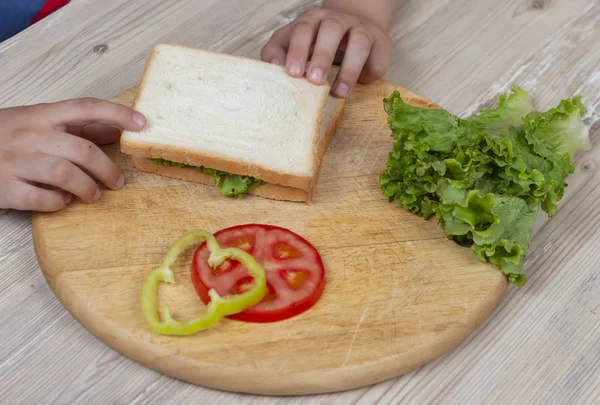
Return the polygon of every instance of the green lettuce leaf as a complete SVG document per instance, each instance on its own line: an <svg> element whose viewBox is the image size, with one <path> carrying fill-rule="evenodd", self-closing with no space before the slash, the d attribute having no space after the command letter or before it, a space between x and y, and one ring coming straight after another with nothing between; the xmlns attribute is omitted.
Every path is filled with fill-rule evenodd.
<svg viewBox="0 0 600 405"><path fill-rule="evenodd" d="M553 159L561 155L567 155L572 156L577 150L589 150L591 146L589 138L589 130L583 121L586 110L585 106L581 103L581 96L577 96L569 100L562 100L558 106L544 113L534 111L528 114L524 117L525 129L525 137L536 153L547 158Z"/></svg>
<svg viewBox="0 0 600 405"><path fill-rule="evenodd" d="M523 118L528 114L534 110L529 94L521 88L513 87L509 93L501 94L497 102L498 107L494 109L485 109L480 111L479 114L472 118L471 121L485 124L489 126L493 125L499 127L523 127Z"/></svg>
<svg viewBox="0 0 600 405"><path fill-rule="evenodd" d="M198 168L205 173L212 174L214 177L214 185L221 188L220 189L221 194L228 197L240 197L245 194L254 189L263 183L262 181L249 176L243 176L234 174L230 174L222 171L218 171L213 169Z"/></svg>
<svg viewBox="0 0 600 405"><path fill-rule="evenodd" d="M395 143L388 156L386 170L380 174L380 186L385 197L417 215L427 218L434 216L440 221L448 238L463 246L469 246L478 260L495 264L515 286L525 284L525 276L521 271L529 246L534 224L541 207L550 216L554 215L567 185L564 179L574 171L570 160L576 151L589 148L589 133L582 120L586 110L579 97L562 101L557 107L545 112L533 111L529 93L515 86L509 93L499 96L497 108L483 110L471 118L462 119L444 110L414 107L405 103L396 91L384 100L384 106Z"/></svg>
<svg viewBox="0 0 600 405"><path fill-rule="evenodd" d="M203 173L213 175L214 179L214 186L220 187L220 193L225 196L230 197L240 197L264 183L262 181L249 176L243 176L229 173L209 168L192 166L185 164L158 158L156 159L151 159L155 164L168 167L191 168L199 171Z"/></svg>
<svg viewBox="0 0 600 405"><path fill-rule="evenodd" d="M183 163L174 162L160 158L153 158L155 159L150 159L157 165L161 165L167 167L172 167L183 168L192 167L188 165Z"/></svg>

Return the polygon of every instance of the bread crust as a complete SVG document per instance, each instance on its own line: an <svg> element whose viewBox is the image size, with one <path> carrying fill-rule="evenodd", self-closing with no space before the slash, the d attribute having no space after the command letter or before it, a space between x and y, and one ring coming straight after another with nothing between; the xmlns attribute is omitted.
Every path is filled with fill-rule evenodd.
<svg viewBox="0 0 600 405"><path fill-rule="evenodd" d="M312 187L315 181L315 177L301 176L295 176L267 170L261 167L229 159L214 156L200 152L190 151L183 148L175 147L166 147L162 145L154 144L148 144L140 145L134 142L129 142L125 141L121 143L121 152L135 156L155 159L160 158L175 162L182 163L192 166L201 166L222 171L233 174L244 175L253 177L269 183L308 190Z"/></svg>
<svg viewBox="0 0 600 405"><path fill-rule="evenodd" d="M339 102L335 111L335 118L322 139L322 145L319 145L319 153L316 159L317 168L316 166L315 182L309 190L295 187L284 186L267 182L248 192L248 194L271 199L285 201L311 203L314 197L323 161L330 142L334 134L343 115L345 107L345 102ZM132 160L134 167L143 172L150 173L172 178L203 184L210 185L214 185L214 178L212 175L200 172L192 168L182 168L158 165L152 161L145 157L133 155ZM213 168L206 163L205 167Z"/></svg>
<svg viewBox="0 0 600 405"><path fill-rule="evenodd" d="M311 176L283 173L262 167L260 165L245 163L232 159L220 157L198 151L191 151L184 148L129 140L126 136L122 136L120 143L122 153L145 158L160 158L193 166L203 166L234 174L250 176L272 184L302 189L308 191L314 188L317 181L318 171L322 162L322 153L317 144L320 137L320 128L328 98L331 84L327 81L324 85L327 89L320 100L319 116L316 122L316 126L313 130L313 175ZM144 70L138 90L131 107L135 110L138 101L142 95L145 88L145 84L153 61L162 46L178 47L201 52L207 52L217 54L216 52L174 44L158 44L152 50ZM273 65L254 59L225 54L218 54L224 57L243 59L263 64L276 69Z"/></svg>
<svg viewBox="0 0 600 405"><path fill-rule="evenodd" d="M213 175L200 172L192 168L182 168L158 165L146 158L133 156L132 158L133 166L143 172L155 174L163 176L212 186L214 183L214 179ZM310 191L273 184L265 183L248 192L248 194L266 198L296 202L310 202L314 194L314 188Z"/></svg>

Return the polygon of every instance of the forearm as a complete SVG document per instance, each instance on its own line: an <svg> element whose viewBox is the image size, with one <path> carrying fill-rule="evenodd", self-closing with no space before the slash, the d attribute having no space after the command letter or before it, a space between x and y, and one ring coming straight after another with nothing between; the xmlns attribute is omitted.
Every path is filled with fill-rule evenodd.
<svg viewBox="0 0 600 405"><path fill-rule="evenodd" d="M365 17L377 24L382 30L387 31L389 25L392 12L395 2L395 0L323 0L323 8L334 10L358 16Z"/></svg>

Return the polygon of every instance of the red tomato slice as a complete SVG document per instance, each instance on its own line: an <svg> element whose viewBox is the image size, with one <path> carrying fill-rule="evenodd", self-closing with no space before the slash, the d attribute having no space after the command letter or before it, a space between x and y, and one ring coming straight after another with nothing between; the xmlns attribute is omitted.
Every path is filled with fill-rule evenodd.
<svg viewBox="0 0 600 405"><path fill-rule="evenodd" d="M253 256L264 268L266 275L268 292L260 303L240 313L228 317L231 319L250 322L273 322L289 318L308 310L319 300L325 285L325 273L322 260L318 252L307 240L285 228L259 224L246 224L220 230L214 234L221 247L236 247L244 250ZM242 293L251 287L253 280L246 268L236 261L226 261L214 269L208 265L209 252L205 244L201 244L195 251L191 267L192 280L197 293L206 305L211 301L207 291L214 288L221 296Z"/></svg>

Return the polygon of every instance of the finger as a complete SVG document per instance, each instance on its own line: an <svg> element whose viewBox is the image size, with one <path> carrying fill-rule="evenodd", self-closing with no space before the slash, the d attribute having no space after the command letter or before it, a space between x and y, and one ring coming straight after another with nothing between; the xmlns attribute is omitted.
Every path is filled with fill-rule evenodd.
<svg viewBox="0 0 600 405"><path fill-rule="evenodd" d="M13 180L8 180L2 187L0 195L0 208L21 210L26 211L51 212L57 211L65 207L71 200L70 194L67 194L58 190L50 190L37 187L15 179Z"/></svg>
<svg viewBox="0 0 600 405"><path fill-rule="evenodd" d="M94 180L75 165L67 160L47 155L31 153L23 153L15 157L11 167L11 174L15 177L29 182L33 182L56 187L68 192L78 197L83 201L89 203L97 201L100 196L100 191Z"/></svg>
<svg viewBox="0 0 600 405"><path fill-rule="evenodd" d="M292 29L290 25L287 25L274 32L269 41L263 48L261 51L261 60L270 63L278 65L285 65L286 55L289 47L289 43Z"/></svg>
<svg viewBox="0 0 600 405"><path fill-rule="evenodd" d="M29 143L35 146L33 151L42 154L64 159L84 169L110 189L119 189L123 187L124 182L124 178L118 165L114 162L94 143L86 139L66 134L57 131L38 135L38 139Z"/></svg>
<svg viewBox="0 0 600 405"><path fill-rule="evenodd" d="M64 126L82 126L92 123L96 123L110 125L114 125L124 129L133 131L142 129L145 124L145 117L140 113L130 108L114 103L103 100L92 98L83 98L64 101L51 104L38 105L33 107L39 109L42 116L52 124L57 127Z"/></svg>
<svg viewBox="0 0 600 405"><path fill-rule="evenodd" d="M343 38L346 34L349 28L349 22L345 19L332 14L321 22L311 60L310 67L308 71L308 80L315 84L320 84L324 83L332 65L337 51Z"/></svg>
<svg viewBox="0 0 600 405"><path fill-rule="evenodd" d="M102 145L115 142L120 138L121 130L115 126L100 124L90 124L83 126L72 126L67 128L66 131L71 134L77 136L87 139L98 145Z"/></svg>
<svg viewBox="0 0 600 405"><path fill-rule="evenodd" d="M384 76L389 66L393 48L393 44L390 38L382 34L382 37L376 40L373 44L371 52L366 62L362 72L359 78L359 82L363 84L368 84L380 79Z"/></svg>
<svg viewBox="0 0 600 405"><path fill-rule="evenodd" d="M370 54L372 46L372 37L370 33L362 28L352 28L349 33L348 43L340 70L336 78L336 83L333 91L334 95L344 98L348 96L356 83L360 75L364 65Z"/></svg>
<svg viewBox="0 0 600 405"><path fill-rule="evenodd" d="M290 39L290 43L286 59L286 67L288 74L294 77L302 77L306 70L306 66L311 46L314 42L319 25L319 19L304 18L303 19L299 19L294 23Z"/></svg>

